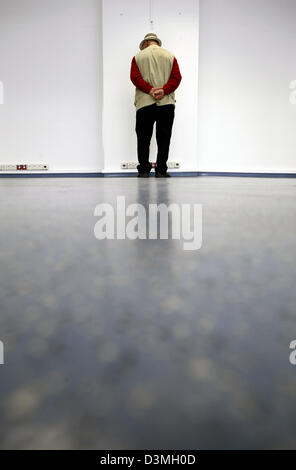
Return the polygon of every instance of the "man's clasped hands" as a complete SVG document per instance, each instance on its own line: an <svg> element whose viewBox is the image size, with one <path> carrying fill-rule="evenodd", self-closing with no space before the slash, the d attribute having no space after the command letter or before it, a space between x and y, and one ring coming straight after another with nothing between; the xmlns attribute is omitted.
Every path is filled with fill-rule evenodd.
<svg viewBox="0 0 296 470"><path fill-rule="evenodd" d="M157 100L161 100L164 96L164 92L163 88L152 88L150 92L150 94L153 98Z"/></svg>

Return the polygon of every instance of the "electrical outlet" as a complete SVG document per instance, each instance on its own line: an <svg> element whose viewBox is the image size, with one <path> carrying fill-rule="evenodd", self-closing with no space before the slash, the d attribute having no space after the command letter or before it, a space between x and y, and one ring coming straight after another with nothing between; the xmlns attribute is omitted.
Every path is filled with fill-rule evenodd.
<svg viewBox="0 0 296 470"><path fill-rule="evenodd" d="M47 170L49 169L49 165L45 164L30 164L26 166L29 171L40 171Z"/></svg>
<svg viewBox="0 0 296 470"><path fill-rule="evenodd" d="M138 163L136 162L122 162L120 166L122 167L120 168L124 170L131 169L137 169ZM180 162L176 161L169 161L167 164L169 169L179 169L181 165ZM153 168L155 169L157 164L156 162L150 162ZM28 169L31 169L29 166L28 167Z"/></svg>
<svg viewBox="0 0 296 470"><path fill-rule="evenodd" d="M121 165L121 169L125 169L123 170L130 169L137 169L138 163L136 162L122 162Z"/></svg>
<svg viewBox="0 0 296 470"><path fill-rule="evenodd" d="M138 164L135 162L129 162L128 165L128 169L137 169Z"/></svg>
<svg viewBox="0 0 296 470"><path fill-rule="evenodd" d="M0 171L4 171L8 172L15 171L40 171L47 170L49 169L49 165L45 164L17 164L13 165L9 164L0 164Z"/></svg>
<svg viewBox="0 0 296 470"><path fill-rule="evenodd" d="M169 169L179 169L181 165L180 162L174 161L170 161L169 163L168 161L168 165L167 163Z"/></svg>
<svg viewBox="0 0 296 470"><path fill-rule="evenodd" d="M3 165L3 171L16 171L17 167L16 165L12 165L8 164L10 165Z"/></svg>

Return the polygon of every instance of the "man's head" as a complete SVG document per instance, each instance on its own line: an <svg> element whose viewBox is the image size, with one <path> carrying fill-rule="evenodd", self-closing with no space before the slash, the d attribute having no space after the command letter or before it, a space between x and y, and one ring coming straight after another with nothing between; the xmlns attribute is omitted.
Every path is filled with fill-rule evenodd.
<svg viewBox="0 0 296 470"><path fill-rule="evenodd" d="M140 44L140 50L142 50L148 47L153 44L155 44L161 47L162 43L162 41L158 38L156 34L152 33L148 33Z"/></svg>
<svg viewBox="0 0 296 470"><path fill-rule="evenodd" d="M142 49L144 49L150 46L151 45L155 44L155 45L159 46L158 42L154 41L152 41L148 40L150 41L145 41L142 47Z"/></svg>

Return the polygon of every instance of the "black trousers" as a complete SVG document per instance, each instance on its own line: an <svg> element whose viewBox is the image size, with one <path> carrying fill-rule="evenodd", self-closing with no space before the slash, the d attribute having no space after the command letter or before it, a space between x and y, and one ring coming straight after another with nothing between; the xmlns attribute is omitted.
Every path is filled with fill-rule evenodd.
<svg viewBox="0 0 296 470"><path fill-rule="evenodd" d="M155 104L143 107L138 110L136 114L136 125L137 143L138 159L139 163L138 168L139 173L150 173L152 166L149 162L149 156L151 139L153 132L154 123L156 122L156 137L158 149L157 160L157 171L164 174L167 170L167 164L173 124L175 115L175 105L171 104L162 106Z"/></svg>

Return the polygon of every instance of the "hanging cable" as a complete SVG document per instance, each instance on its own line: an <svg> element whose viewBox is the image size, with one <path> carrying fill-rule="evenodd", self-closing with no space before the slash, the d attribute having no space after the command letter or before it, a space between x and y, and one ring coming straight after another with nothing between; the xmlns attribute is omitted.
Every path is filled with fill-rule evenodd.
<svg viewBox="0 0 296 470"><path fill-rule="evenodd" d="M150 20L149 18L151 28L151 32L155 31L154 30L154 26L153 13L153 0L149 0L149 14Z"/></svg>

